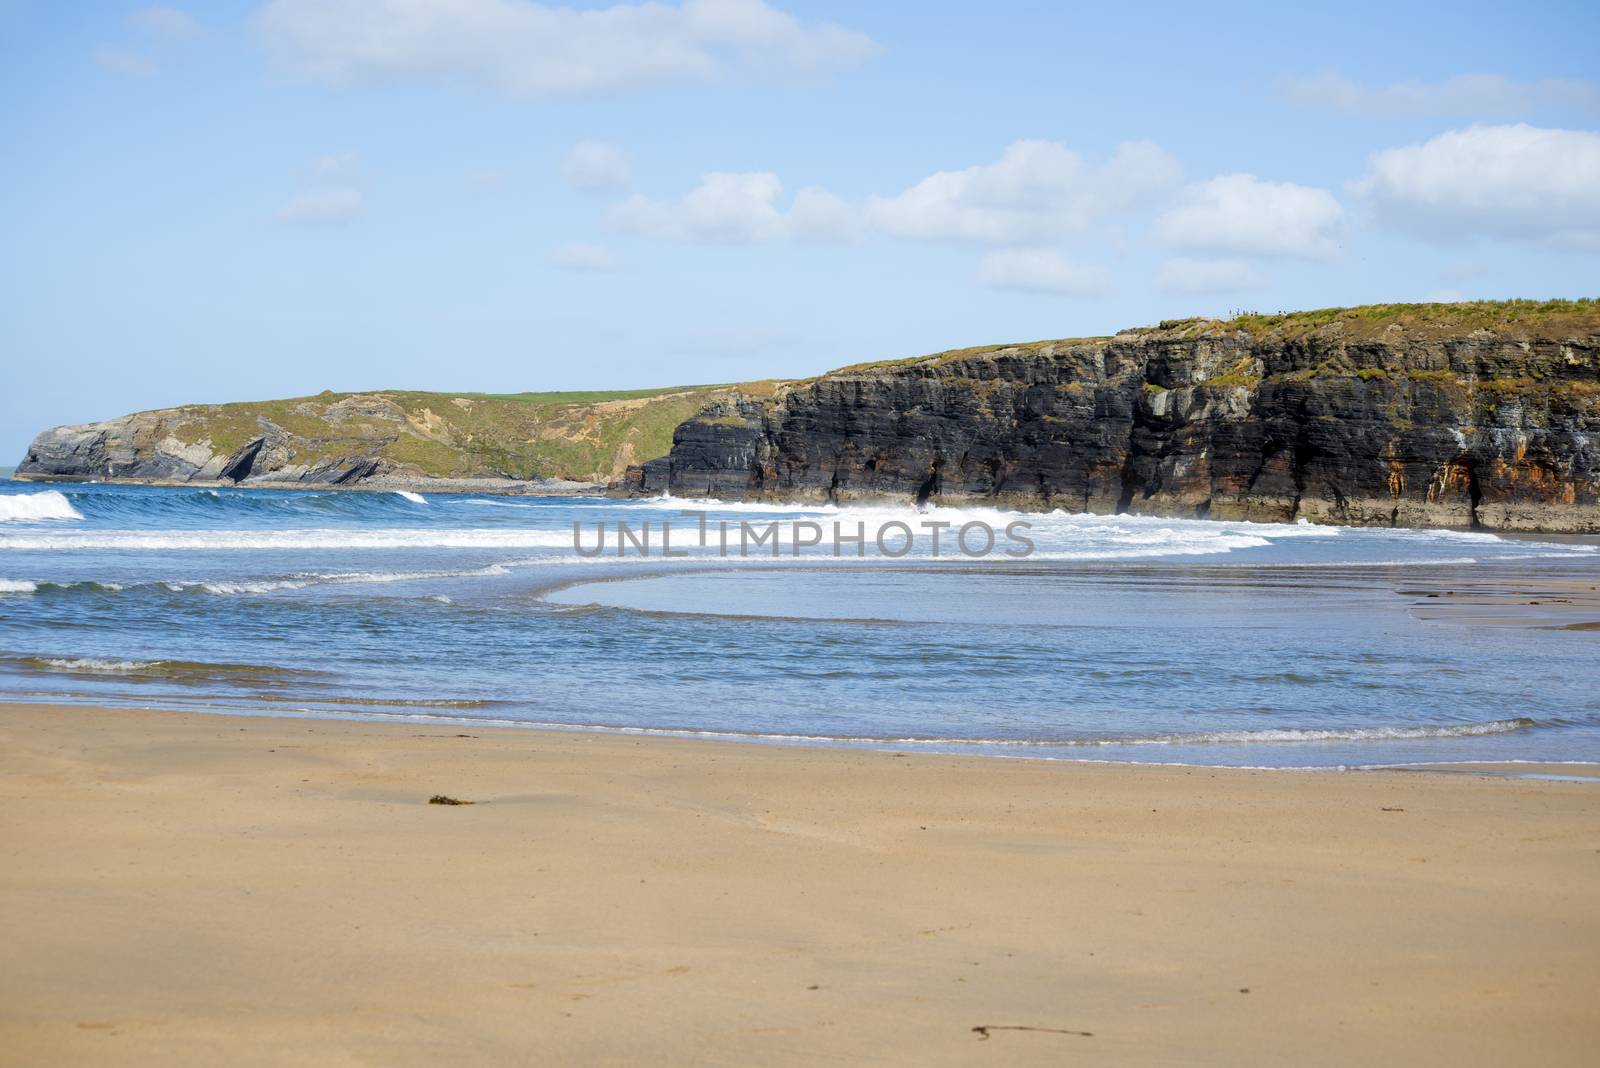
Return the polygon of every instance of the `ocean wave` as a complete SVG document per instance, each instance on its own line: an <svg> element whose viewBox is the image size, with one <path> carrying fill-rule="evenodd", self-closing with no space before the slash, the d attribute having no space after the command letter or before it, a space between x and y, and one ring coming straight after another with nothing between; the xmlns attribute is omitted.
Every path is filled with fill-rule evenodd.
<svg viewBox="0 0 1600 1068"><path fill-rule="evenodd" d="M296 685L306 685L309 680L323 680L331 677L329 673L320 670L278 667L268 665L157 659L123 659L107 657L18 656L0 658L0 663L32 672L73 675L112 676L134 679L186 682L220 682L241 686L258 687L292 682Z"/></svg>
<svg viewBox="0 0 1600 1068"><path fill-rule="evenodd" d="M541 508L540 504L481 498L467 498L448 502L454 505L464 506L493 507L527 510Z"/></svg>
<svg viewBox="0 0 1600 1068"><path fill-rule="evenodd" d="M570 530L408 528L352 529L329 528L288 530L133 530L79 531L45 534L32 533L0 536L0 549L73 551L78 550L189 551L272 550L421 549L446 548L480 549L572 548L572 535Z"/></svg>
<svg viewBox="0 0 1600 1068"><path fill-rule="evenodd" d="M71 503L63 493L52 489L35 493L0 494L0 522L55 520L83 520L83 516Z"/></svg>
<svg viewBox="0 0 1600 1068"><path fill-rule="evenodd" d="M215 581L167 582L162 584L174 592L193 590L220 595L254 594L306 588L315 585L378 584L454 578L500 576L508 573L507 566L496 564L480 568L464 570L392 572L304 573L285 578L254 581Z"/></svg>
<svg viewBox="0 0 1600 1068"><path fill-rule="evenodd" d="M95 658L38 658L34 663L40 667L74 673L109 674L124 674L147 671L160 665L161 661L111 660Z"/></svg>
<svg viewBox="0 0 1600 1068"><path fill-rule="evenodd" d="M427 499L420 494L411 491L401 490L390 491L400 497L415 504L424 505L428 504Z"/></svg>
<svg viewBox="0 0 1600 1068"><path fill-rule="evenodd" d="M197 592L219 595L263 594L287 590L297 590L319 585L341 585L382 584L443 579L500 576L510 573L508 567L502 564L492 564L479 569L379 572L345 572L333 573L301 572L286 576L246 580L166 580L146 585L158 585L174 593Z"/></svg>
<svg viewBox="0 0 1600 1068"><path fill-rule="evenodd" d="M942 736L839 735L607 724L502 718L447 719L423 713L378 713L383 719L436 719L442 722L470 722L477 725L662 737L700 738L714 740L776 742L789 744L929 748L963 747L1040 750L1102 749L1128 746L1143 747L1374 742L1458 739L1508 734L1539 728L1538 721L1525 717L1460 724L1409 725L1363 728L1290 728L1074 738L1025 738Z"/></svg>
<svg viewBox="0 0 1600 1068"><path fill-rule="evenodd" d="M165 582L160 584L173 593L179 593L198 590L208 593L223 595L258 594L287 590L303 589L313 584L308 580L269 580L250 582Z"/></svg>
<svg viewBox="0 0 1600 1068"><path fill-rule="evenodd" d="M511 566L535 561L513 561L506 564L498 563L471 569L361 572L299 572L278 576L265 576L253 579L164 579L141 582L119 583L100 580L60 581L0 580L0 594L49 591L113 593L154 589L163 589L172 593L200 593L220 595L244 595L303 589L319 585L378 584L457 578L491 577L508 574Z"/></svg>
<svg viewBox="0 0 1600 1068"><path fill-rule="evenodd" d="M1530 717L1515 718L1464 724L1392 726L1364 728L1290 728L1099 737L1042 739L912 736L822 735L678 728L520 721L523 726L586 730L633 734L758 740L849 745L968 746L1019 748L1098 748L1128 746L1234 745L1336 742L1376 742L1462 738L1507 734L1536 728L1540 725Z"/></svg>

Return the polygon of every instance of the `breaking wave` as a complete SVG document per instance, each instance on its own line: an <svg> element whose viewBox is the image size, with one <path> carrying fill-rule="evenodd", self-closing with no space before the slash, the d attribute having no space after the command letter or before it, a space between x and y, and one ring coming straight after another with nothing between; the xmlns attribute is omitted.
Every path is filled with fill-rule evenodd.
<svg viewBox="0 0 1600 1068"><path fill-rule="evenodd" d="M91 580L73 582L12 580L0 579L0 593L32 593L41 590L83 591L113 593L129 590L164 589L172 593L200 593L222 595L261 594L287 590L297 590L319 585L381 584L456 578L491 577L509 573L508 565L492 564L480 568L460 570L430 570L383 572L341 572L335 573L303 572L245 580L199 579L166 579L128 584Z"/></svg>
<svg viewBox="0 0 1600 1068"><path fill-rule="evenodd" d="M83 520L83 516L60 491L47 490L35 493L17 494L0 494L0 522L54 520Z"/></svg>
<svg viewBox="0 0 1600 1068"><path fill-rule="evenodd" d="M1464 738L1506 734L1535 729L1540 725L1529 717L1453 725L1425 725L1360 728L1294 728L1161 734L1157 735L1043 739L961 737L836 735L764 732L506 720L502 725L657 736L675 736L787 742L808 744L939 747L962 746L1043 749L1148 746L1241 745L1273 743L1378 742Z"/></svg>
<svg viewBox="0 0 1600 1068"><path fill-rule="evenodd" d="M96 658L38 658L33 665L38 667L76 673L111 674L123 674L148 671L160 665L161 661L112 660Z"/></svg>
<svg viewBox="0 0 1600 1068"><path fill-rule="evenodd" d="M18 550L154 550L158 551L427 549L488 549L571 548L572 532L516 529L460 529L436 528L342 529L338 528L293 530L118 530L9 535L0 539L0 548Z"/></svg>
<svg viewBox="0 0 1600 1068"><path fill-rule="evenodd" d="M20 656L0 658L0 663L31 672L84 676L112 676L137 680L160 680L191 683L222 683L237 686L257 687L286 684L304 686L332 677L326 672L310 669L276 667L271 665L156 659L120 659L109 657Z"/></svg>

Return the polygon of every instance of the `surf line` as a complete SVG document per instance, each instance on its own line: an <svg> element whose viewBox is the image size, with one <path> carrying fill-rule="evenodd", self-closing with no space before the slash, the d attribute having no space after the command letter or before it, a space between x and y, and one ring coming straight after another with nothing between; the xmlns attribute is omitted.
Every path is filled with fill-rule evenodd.
<svg viewBox="0 0 1600 1068"><path fill-rule="evenodd" d="M830 539L822 523L811 520L740 521L735 525L724 519L712 522L705 511L685 510L679 514L694 519L689 541L674 546L672 520L613 521L615 556L681 558L691 555L690 547L714 551L718 557L747 557L764 552L776 559L787 549L794 558L810 550L830 550L835 558L846 556L848 545L857 557L866 558L870 546L878 556L898 560L922 545L934 559L954 552L969 559L982 559L996 553L1015 560L1032 556L1036 543L1027 535L1033 525L1019 518L999 528L979 518L959 525L943 520L920 520L915 527L899 519L881 523L869 539L866 520L856 521L853 533L847 533L849 524L833 520ZM585 521L574 518L572 548L579 557L594 558L606 553L608 523L602 519L593 524L593 545L586 545Z"/></svg>

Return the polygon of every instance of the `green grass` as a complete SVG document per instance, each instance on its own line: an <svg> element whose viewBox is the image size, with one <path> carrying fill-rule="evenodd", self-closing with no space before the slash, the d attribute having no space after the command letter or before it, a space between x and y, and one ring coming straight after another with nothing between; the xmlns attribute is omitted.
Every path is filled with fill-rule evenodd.
<svg viewBox="0 0 1600 1068"><path fill-rule="evenodd" d="M554 391L507 393L463 393L453 395L473 399L509 400L541 405L587 405L610 401L641 399L689 391L725 390L732 387L725 385L692 385L628 390Z"/></svg>
<svg viewBox="0 0 1600 1068"><path fill-rule="evenodd" d="M1600 329L1600 301L1591 298L1572 300L1516 300L1449 303L1400 303L1265 314L1246 311L1220 325L1259 336L1272 332L1299 336L1339 324L1358 336L1370 336L1393 325L1432 332L1458 332L1462 330L1549 326L1585 330Z"/></svg>
<svg viewBox="0 0 1600 1068"><path fill-rule="evenodd" d="M308 465L339 457L378 456L431 477L541 476L587 481L611 481L627 466L666 454L675 428L717 398L732 396L733 386L692 386L632 390L556 391L497 394L382 390L355 394L325 392L317 396L181 408L178 435L187 442L209 441L214 452L231 453L263 434L263 424L275 425L290 434L291 463ZM771 395L776 384L755 381L736 388L752 395Z"/></svg>
<svg viewBox="0 0 1600 1068"><path fill-rule="evenodd" d="M1518 300L1451 303L1399 303L1275 313L1243 312L1224 320L1194 317L1161 321L1157 327L1130 332L1135 335L1154 332L1173 334L1185 339L1228 335L1242 330L1258 337L1273 334L1289 337L1302 336L1338 326L1344 338L1353 339L1375 336L1394 325L1436 335L1476 329L1539 328L1576 332L1600 331L1600 299L1583 298L1572 300ZM892 372L914 367L939 367L959 360L990 355L1009 349L1035 349L1047 346L1104 345L1117 339L1111 336L1092 336L961 348L912 357L854 363L826 373L818 378Z"/></svg>
<svg viewBox="0 0 1600 1068"><path fill-rule="evenodd" d="M901 368L924 364L937 366L968 358L983 356L1010 349L1033 349L1047 346L1095 344L1107 341L1109 337L1081 337L968 347L911 357L873 361L853 364L828 372L820 377L861 374L875 371ZM806 382L817 380L809 378Z"/></svg>

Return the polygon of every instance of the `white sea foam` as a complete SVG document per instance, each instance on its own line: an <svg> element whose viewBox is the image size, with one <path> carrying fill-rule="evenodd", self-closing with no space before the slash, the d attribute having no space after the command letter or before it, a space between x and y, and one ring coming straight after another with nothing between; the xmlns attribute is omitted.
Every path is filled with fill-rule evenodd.
<svg viewBox="0 0 1600 1068"><path fill-rule="evenodd" d="M1452 725L1418 725L1363 728L1319 728L1200 732L1142 736L1030 739L967 737L840 735L770 732L747 732L723 730L500 719L475 719L473 724L622 734L829 745L945 748L949 747L1022 748L1036 750L1149 746L1237 745L1338 742L1374 742L1465 738L1507 734L1537 728L1533 719L1520 718ZM387 713L384 718L437 718L424 713Z"/></svg>
<svg viewBox="0 0 1600 1068"><path fill-rule="evenodd" d="M35 493L19 494L0 494L0 522L52 520L80 520L84 518L60 491L47 490Z"/></svg>
<svg viewBox="0 0 1600 1068"><path fill-rule="evenodd" d="M59 670L83 673L114 674L123 674L146 670L159 665L160 661L113 660L93 658L84 658L62 659L47 658L39 662L44 666Z"/></svg>
<svg viewBox="0 0 1600 1068"><path fill-rule="evenodd" d="M414 492L402 490L394 490L393 493L413 503L425 505L429 502L420 494Z"/></svg>
<svg viewBox="0 0 1600 1068"><path fill-rule="evenodd" d="M774 733L755 733L669 728L595 726L586 728L634 733L759 739L798 742L931 746L980 746L1038 748L1054 748L1284 743L1385 741L1460 738L1513 733L1538 726L1527 717L1456 725L1425 725L1364 728L1319 728L1200 732L1141 736L1047 739L906 736L902 737L840 736ZM540 726L562 726L553 723Z"/></svg>
<svg viewBox="0 0 1600 1068"><path fill-rule="evenodd" d="M204 582L192 583L172 582L162 583L166 588L173 592L184 592L195 588L208 593L224 595L257 594L304 588L313 584L309 581L283 580L269 580L249 582Z"/></svg>
<svg viewBox="0 0 1600 1068"><path fill-rule="evenodd" d="M0 579L0 594L23 594L32 593L37 590L37 583L27 580Z"/></svg>
<svg viewBox="0 0 1600 1068"><path fill-rule="evenodd" d="M120 530L0 535L0 550L126 550L155 551L401 549L457 548L472 549L572 548L572 531L489 529L370 528L364 529L234 530Z"/></svg>
<svg viewBox="0 0 1600 1068"><path fill-rule="evenodd" d="M302 573L287 577L246 581L219 581L215 580L169 581L161 584L173 592L197 591L218 595L244 595L303 589L314 585L377 584L452 578L497 576L509 573L505 565L495 564L480 568L465 570L390 572Z"/></svg>

